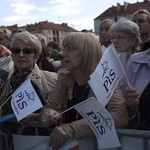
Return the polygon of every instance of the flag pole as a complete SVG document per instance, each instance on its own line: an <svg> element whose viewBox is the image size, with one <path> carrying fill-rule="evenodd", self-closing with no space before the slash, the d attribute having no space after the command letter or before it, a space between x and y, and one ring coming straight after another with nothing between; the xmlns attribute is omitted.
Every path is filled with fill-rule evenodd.
<svg viewBox="0 0 150 150"><path fill-rule="evenodd" d="M86 102L90 100L88 99L86 100L81 102L71 107L60 113L58 114L61 115L72 109L77 106Z"/></svg>
<svg viewBox="0 0 150 150"><path fill-rule="evenodd" d="M126 73L120 60L117 53L115 48L113 44L112 43L112 48L113 52L115 55L120 65L123 72L125 76L125 78L129 87L131 87L131 85L128 78Z"/></svg>
<svg viewBox="0 0 150 150"><path fill-rule="evenodd" d="M2 102L2 105L0 107L1 108L5 105L12 96L14 92L18 90L21 86L23 86L28 79L30 79L28 76L27 79L14 91L4 102L3 104Z"/></svg>
<svg viewBox="0 0 150 150"><path fill-rule="evenodd" d="M2 105L0 107L1 108L5 105L12 96L12 93L4 102L3 104L2 102Z"/></svg>

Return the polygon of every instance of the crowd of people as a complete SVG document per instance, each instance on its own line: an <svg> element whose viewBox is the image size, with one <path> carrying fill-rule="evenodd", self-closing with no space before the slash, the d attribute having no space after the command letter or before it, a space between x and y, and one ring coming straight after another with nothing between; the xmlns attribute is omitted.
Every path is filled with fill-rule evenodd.
<svg viewBox="0 0 150 150"><path fill-rule="evenodd" d="M131 21L125 18L121 18L116 22L109 19L102 20L99 25L99 39L91 33L79 32L71 32L64 37L61 48L54 42L48 42L45 36L39 33L33 34L30 33L24 29L18 29L11 32L8 28L0 27L0 107L0 115L5 115L13 112L10 99L3 105L8 98L11 99L10 95L29 77L30 80L44 107L32 113L20 121L14 119L1 123L0 131L6 133L8 137L9 143L12 143L12 134L16 134L20 126L31 121L36 121L43 124L46 132L41 132L42 135L50 135L49 143L54 149L58 149L62 146L68 138L82 139L91 136L95 136L94 133L88 124L76 110L72 109L61 116L59 114L69 108L85 100L90 97L96 97L88 82L90 78L90 76L94 71L102 57L105 50L110 44L114 44L115 49L119 53L125 53L125 64L124 68L129 80L130 86L126 83L117 85L111 98L105 107L112 116L116 128L128 128L144 130L150 130L150 104L149 100L150 86L150 14L146 9L141 9L134 13ZM2 138L0 138L0 147L5 150L5 144ZM29 134L28 130L25 134Z"/></svg>

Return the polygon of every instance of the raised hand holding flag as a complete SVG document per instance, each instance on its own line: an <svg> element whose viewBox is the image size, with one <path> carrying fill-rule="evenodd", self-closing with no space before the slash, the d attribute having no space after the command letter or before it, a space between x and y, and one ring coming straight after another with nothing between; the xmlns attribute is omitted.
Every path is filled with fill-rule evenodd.
<svg viewBox="0 0 150 150"><path fill-rule="evenodd" d="M128 79L125 72L118 55L117 54L115 49L112 43L106 50L101 59L94 72L91 74L90 79L89 81L88 81L95 94L97 98L104 107L107 104L111 97L117 85L121 79L125 77L129 85Z"/></svg>

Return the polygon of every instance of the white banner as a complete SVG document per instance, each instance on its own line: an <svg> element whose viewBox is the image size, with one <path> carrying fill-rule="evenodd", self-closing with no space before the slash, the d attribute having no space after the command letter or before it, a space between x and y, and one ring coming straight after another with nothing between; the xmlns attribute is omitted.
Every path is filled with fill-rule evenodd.
<svg viewBox="0 0 150 150"><path fill-rule="evenodd" d="M125 76L125 72L123 68L122 64L115 49L113 45L111 44L106 50L101 59L94 72L91 74L90 79L89 81L88 81L95 94L97 98L104 107L107 104L111 97L115 89L115 88L120 80Z"/></svg>
<svg viewBox="0 0 150 150"><path fill-rule="evenodd" d="M87 122L95 134L97 139L99 149L109 148L120 147L120 144L117 135L116 130L115 128L113 119L109 113L101 104L96 98L92 97L85 101L76 105L75 106L74 108L80 113Z"/></svg>
<svg viewBox="0 0 150 150"><path fill-rule="evenodd" d="M39 109L43 106L38 96L33 87L29 78L28 79L24 81L18 89L12 94L11 105L17 119L19 121L30 114Z"/></svg>

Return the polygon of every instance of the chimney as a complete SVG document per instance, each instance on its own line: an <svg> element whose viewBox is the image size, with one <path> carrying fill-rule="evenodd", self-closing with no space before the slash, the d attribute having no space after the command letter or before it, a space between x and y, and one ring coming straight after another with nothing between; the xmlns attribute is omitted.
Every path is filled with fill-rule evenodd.
<svg viewBox="0 0 150 150"><path fill-rule="evenodd" d="M119 12L121 7L121 4L119 3L117 3L117 12Z"/></svg>
<svg viewBox="0 0 150 150"><path fill-rule="evenodd" d="M126 2L124 2L124 12L126 12L128 5L128 3Z"/></svg>
<svg viewBox="0 0 150 150"><path fill-rule="evenodd" d="M66 23L62 23L62 26L67 27L68 27L68 24Z"/></svg>

